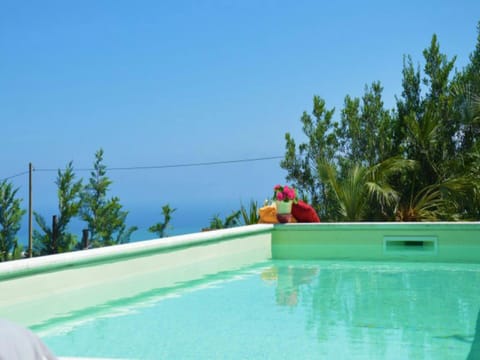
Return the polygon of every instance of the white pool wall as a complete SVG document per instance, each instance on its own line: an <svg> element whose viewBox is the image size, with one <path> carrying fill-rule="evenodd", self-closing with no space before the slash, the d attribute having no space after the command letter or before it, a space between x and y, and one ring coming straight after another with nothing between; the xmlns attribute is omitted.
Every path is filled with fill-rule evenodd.
<svg viewBox="0 0 480 360"><path fill-rule="evenodd" d="M27 326L37 325L53 317L57 317L120 298L132 297L155 288L165 288L220 272L231 270L271 259L271 225L255 225L230 229L178 236L110 247L41 257L8 262L0 265L0 293L0 316Z"/></svg>

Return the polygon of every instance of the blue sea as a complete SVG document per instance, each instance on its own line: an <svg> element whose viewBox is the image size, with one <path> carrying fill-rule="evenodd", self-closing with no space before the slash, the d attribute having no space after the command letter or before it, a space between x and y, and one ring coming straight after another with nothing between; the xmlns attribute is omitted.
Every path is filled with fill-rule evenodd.
<svg viewBox="0 0 480 360"><path fill-rule="evenodd" d="M217 214L223 219L234 211L239 210L241 205L233 203L229 204L226 202L222 204L210 204L207 206L187 206L179 207L173 212L170 226L166 232L166 236L171 236L199 232L204 228L208 227L212 218ZM148 231L148 228L158 222L163 222L163 216L160 207L141 206L141 207L124 208L129 212L127 219L127 226L137 226L138 230L133 233L129 242L134 242L148 240L157 238L157 235ZM22 226L18 234L19 243L25 246L28 244L28 217L26 213L22 222ZM78 219L73 219L69 225L68 230L77 236L80 241L82 235L82 229L86 228L85 223ZM51 219L56 210L51 210L38 211L45 219L47 224L51 225ZM33 222L33 229L40 230L34 219Z"/></svg>

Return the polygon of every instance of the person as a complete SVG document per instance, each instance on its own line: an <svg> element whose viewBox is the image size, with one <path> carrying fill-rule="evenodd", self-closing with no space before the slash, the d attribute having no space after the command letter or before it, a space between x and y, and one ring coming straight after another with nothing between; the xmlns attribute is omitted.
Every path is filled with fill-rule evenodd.
<svg viewBox="0 0 480 360"><path fill-rule="evenodd" d="M4 319L0 319L0 360L58 360L42 341L30 330L14 323Z"/></svg>

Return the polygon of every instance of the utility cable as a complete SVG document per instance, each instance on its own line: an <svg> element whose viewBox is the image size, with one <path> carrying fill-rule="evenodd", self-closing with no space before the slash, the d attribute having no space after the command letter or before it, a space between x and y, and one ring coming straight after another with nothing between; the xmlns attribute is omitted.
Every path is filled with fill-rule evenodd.
<svg viewBox="0 0 480 360"><path fill-rule="evenodd" d="M12 175L4 178L0 179L0 183L1 182L17 177L28 174L29 173L28 169L27 171L21 172L17 174Z"/></svg>
<svg viewBox="0 0 480 360"><path fill-rule="evenodd" d="M175 168L197 167L206 166L222 165L229 164L242 163L263 161L274 160L283 158L283 156L273 156L269 157L247 158L241 159L220 161L200 162L185 163L160 165L144 166L116 167L107 167L106 170L109 171L120 171L145 170ZM42 172L56 172L59 170L52 168L34 168L33 171ZM20 173L10 176L0 180L1 181L24 175L29 173L28 170ZM75 171L93 171L93 168L74 168Z"/></svg>
<svg viewBox="0 0 480 360"><path fill-rule="evenodd" d="M270 157L250 158L233 160L217 161L205 162L189 163L171 164L161 165L141 166L119 167L107 167L106 170L109 171L139 170L161 169L170 168L180 168L191 167L208 166L228 164L250 162L262 161L278 159L283 158L283 156L274 156ZM58 171L58 169L46 168L36 168L35 171ZM95 170L92 168L75 168L74 171L90 171Z"/></svg>

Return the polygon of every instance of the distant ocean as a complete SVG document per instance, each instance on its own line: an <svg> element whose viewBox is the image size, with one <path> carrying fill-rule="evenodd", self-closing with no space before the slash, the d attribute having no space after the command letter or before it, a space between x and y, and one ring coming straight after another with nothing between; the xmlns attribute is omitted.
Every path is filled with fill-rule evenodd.
<svg viewBox="0 0 480 360"><path fill-rule="evenodd" d="M211 219L217 214L223 219L234 210L238 210L240 205L231 207L227 205L220 206L211 205L202 209L188 207L179 208L173 213L170 226L166 231L166 236L171 236L199 232L204 228L208 227ZM161 209L148 209L148 207L138 207L133 209L129 209L129 214L127 218L127 226L136 226L139 228L131 235L130 242L135 242L153 239L157 238L157 235L148 231L148 228L154 224L163 221L163 217L161 213ZM23 219L21 228L18 234L19 243L25 246L28 244L28 217L26 213ZM82 234L82 229L86 228L85 223L77 219L73 219L68 228L69 232L75 234L80 241ZM46 212L40 212L47 222L50 225L52 215L46 216ZM39 230L38 226L33 219L33 228Z"/></svg>
<svg viewBox="0 0 480 360"><path fill-rule="evenodd" d="M141 228L134 232L130 238L130 242L135 242L147 240L159 238L156 234L149 231L148 232L148 228ZM172 236L200 232L202 229L197 226L188 227L178 228L173 227L165 232L167 236ZM206 224L203 228L208 226Z"/></svg>

